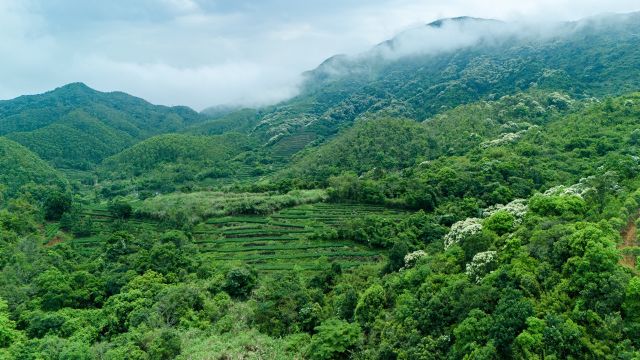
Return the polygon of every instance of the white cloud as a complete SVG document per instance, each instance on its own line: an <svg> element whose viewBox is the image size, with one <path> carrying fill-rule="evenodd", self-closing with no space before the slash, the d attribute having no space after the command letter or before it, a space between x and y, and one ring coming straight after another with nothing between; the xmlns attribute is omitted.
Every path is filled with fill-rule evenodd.
<svg viewBox="0 0 640 360"><path fill-rule="evenodd" d="M233 62L197 67L178 68L164 63L150 63L140 64L114 61L98 57L93 57L73 65L75 69L89 85L99 89L108 89L127 88L133 94L143 94L159 103L171 105L179 105L185 102L176 102L176 98L186 99L197 108L203 108L212 104L211 98L216 98L219 104L263 105L273 103L295 95L300 77L296 74L292 76L278 68L270 68L264 64L245 62ZM269 76L265 76L265 72L269 72ZM99 73L94 69L100 69Z"/></svg>

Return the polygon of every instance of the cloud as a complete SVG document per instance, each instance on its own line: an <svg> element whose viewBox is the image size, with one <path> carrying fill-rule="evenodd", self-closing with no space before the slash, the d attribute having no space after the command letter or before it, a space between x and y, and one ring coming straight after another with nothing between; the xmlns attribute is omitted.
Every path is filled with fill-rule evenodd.
<svg viewBox="0 0 640 360"><path fill-rule="evenodd" d="M508 20L537 19L554 20L575 19L607 11L622 12L640 9L637 1L553 0L523 1L495 0L488 7L485 1L459 0L442 1L428 0L336 0L314 1L274 0L115 0L98 2L81 0L0 0L0 78L0 98L8 98L27 93L42 92L69 82L82 81L100 90L122 90L156 103L171 105L184 104L198 109L225 103L260 105L279 101L295 94L301 73L315 67L325 59L337 53L356 54L407 29L412 29L439 18L464 15ZM449 38L459 34L458 41L473 41L454 31ZM412 49L412 39L405 39L405 49Z"/></svg>
<svg viewBox="0 0 640 360"><path fill-rule="evenodd" d="M287 73L278 67L269 68L267 64L237 61L197 67L177 67L162 63L149 63L141 64L114 61L98 57L93 57L88 59L83 59L75 65L76 72L91 86L98 88L116 88L125 87L133 94L143 94L159 103L176 105L175 99L189 97L188 102L198 109L215 104L239 104L253 106L269 104L294 96L297 92L300 76ZM270 73L268 77L263 76L265 72ZM94 69L101 69L98 74Z"/></svg>

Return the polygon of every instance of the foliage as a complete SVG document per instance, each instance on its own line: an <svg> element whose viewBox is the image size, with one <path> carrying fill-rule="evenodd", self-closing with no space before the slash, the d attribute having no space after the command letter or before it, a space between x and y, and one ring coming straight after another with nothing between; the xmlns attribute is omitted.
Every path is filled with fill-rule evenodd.
<svg viewBox="0 0 640 360"><path fill-rule="evenodd" d="M235 193L199 192L188 194L178 194L161 195L133 204L137 215L163 220L168 219L185 222L194 222L216 216L251 214L269 214L281 208L302 204L319 202L325 199L325 192L321 190L299 190L280 195L271 195L264 193Z"/></svg>
<svg viewBox="0 0 640 360"><path fill-rule="evenodd" d="M151 190L166 192L173 190L179 185L210 179L225 178L233 175L237 167L244 164L238 161L232 161L234 157L251 146L252 142L244 135L230 133L225 135L215 136L203 136L176 134L159 135L143 141L105 160L99 169L99 173L103 179L110 181L133 181L134 191Z"/></svg>
<svg viewBox="0 0 640 360"><path fill-rule="evenodd" d="M122 93L104 93L96 91L80 83L73 83L40 95L25 96L0 103L0 135L5 135L27 147L57 167L80 169L91 169L103 159L120 151L141 140L157 134L175 131L182 127L205 121L205 117L186 107L174 107L154 106L141 99Z"/></svg>
<svg viewBox="0 0 640 360"><path fill-rule="evenodd" d="M24 147L10 140L0 137L0 167L2 170L0 173L0 184L4 186L3 192L5 197L9 198L17 194L20 188L28 183L47 184L54 184L63 188L66 187L66 179L34 154Z"/></svg>
<svg viewBox="0 0 640 360"><path fill-rule="evenodd" d="M350 129L334 140L294 162L291 168L294 174L284 173L288 176L310 177L312 180L323 181L331 176L338 175L345 171L352 171L359 175L372 169L381 170L398 170L415 164L417 159L426 158L430 153L429 139L424 128L414 121L395 119L378 119L358 122Z"/></svg>
<svg viewBox="0 0 640 360"><path fill-rule="evenodd" d="M640 177L639 141L640 94L591 100L590 95L611 95L637 84L636 14L617 22L581 23L564 37L536 42L514 38L507 44L484 44L446 53L390 60L335 58L310 74L299 97L274 107L215 115L208 123L188 109L155 107L122 94L101 94L75 84L47 94L0 103L0 130L27 144L56 166L90 169L105 156L125 150L103 162L97 174L65 171L71 183L24 147L0 137L0 359L209 359L213 358L410 359L632 359L640 357L640 283L636 259ZM322 72L330 66L356 67L342 76ZM62 140L41 141L62 131ZM203 135L176 134L148 137L174 131ZM79 138L60 153L60 145Z"/></svg>
<svg viewBox="0 0 640 360"><path fill-rule="evenodd" d="M236 268L230 270L226 275L225 281L222 287L223 290L233 297L246 298L250 295L251 291L257 286L257 274L254 269L246 268Z"/></svg>
<svg viewBox="0 0 640 360"><path fill-rule="evenodd" d="M309 358L314 359L338 359L349 358L351 352L355 350L359 344L361 335L360 329L357 324L352 324L336 319L329 319L315 329L317 333L313 336L308 350Z"/></svg>

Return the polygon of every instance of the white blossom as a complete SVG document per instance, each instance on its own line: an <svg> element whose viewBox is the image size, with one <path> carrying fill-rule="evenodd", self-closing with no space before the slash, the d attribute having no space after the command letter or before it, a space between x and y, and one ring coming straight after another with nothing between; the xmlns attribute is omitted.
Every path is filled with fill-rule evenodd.
<svg viewBox="0 0 640 360"><path fill-rule="evenodd" d="M427 255L425 251L421 250L417 250L417 251L412 252L405 255L404 260L405 265L402 269L407 269L413 267L419 259L424 257Z"/></svg>
<svg viewBox="0 0 640 360"><path fill-rule="evenodd" d="M568 186L561 185L553 187L545 191L543 195L550 196L576 196L582 198L591 192L595 190L590 184L595 177L591 176L589 177L580 179L578 183Z"/></svg>
<svg viewBox="0 0 640 360"><path fill-rule="evenodd" d="M488 217L499 211L505 211L514 216L515 220L515 226L521 223L528 210L527 199L516 199L505 205L500 204L489 207L483 210L483 216Z"/></svg>
<svg viewBox="0 0 640 360"><path fill-rule="evenodd" d="M498 138L481 143L481 147L486 148L500 146L507 144L512 143L520 139L524 134L530 130L539 127L536 125L531 125L526 129L515 132L505 133Z"/></svg>
<svg viewBox="0 0 640 360"><path fill-rule="evenodd" d="M471 262L466 265L466 269L465 273L468 275L471 280L477 283L488 273L491 267L497 259L497 251L486 251L475 254Z"/></svg>
<svg viewBox="0 0 640 360"><path fill-rule="evenodd" d="M467 218L467 219L460 221L453 224L449 233L444 237L445 250L452 246L459 243L466 238L473 235L479 233L482 229L481 219L477 218Z"/></svg>

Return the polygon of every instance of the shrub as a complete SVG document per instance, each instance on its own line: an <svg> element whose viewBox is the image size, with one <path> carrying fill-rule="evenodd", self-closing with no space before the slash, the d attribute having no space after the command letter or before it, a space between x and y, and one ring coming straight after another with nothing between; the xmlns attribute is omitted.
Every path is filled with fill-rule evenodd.
<svg viewBox="0 0 640 360"><path fill-rule="evenodd" d="M324 360L335 359L344 359L348 358L350 352L354 351L360 343L361 339L361 332L360 328L357 324L353 324L337 319L330 319L315 328L317 333L312 337L307 353L310 359Z"/></svg>
<svg viewBox="0 0 640 360"><path fill-rule="evenodd" d="M110 203L108 208L111 213L115 218L122 219L127 219L131 217L133 210L130 204L122 200L115 200Z"/></svg>
<svg viewBox="0 0 640 360"><path fill-rule="evenodd" d="M514 226L515 221L515 217L506 211L498 211L489 217L490 218L485 219L483 225L488 229L494 232L499 235L502 235L512 230Z"/></svg>
<svg viewBox="0 0 640 360"><path fill-rule="evenodd" d="M231 269L226 275L225 281L222 287L224 291L233 297L240 298L247 298L256 286L257 284L257 273L254 269L246 267Z"/></svg>

